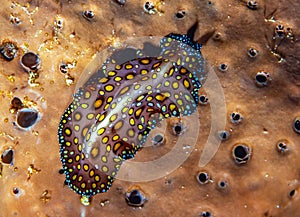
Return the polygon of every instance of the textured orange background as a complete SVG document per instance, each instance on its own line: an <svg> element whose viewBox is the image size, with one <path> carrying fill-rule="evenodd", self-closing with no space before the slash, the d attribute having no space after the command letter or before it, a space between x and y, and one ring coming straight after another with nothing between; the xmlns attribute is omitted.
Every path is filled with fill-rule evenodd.
<svg viewBox="0 0 300 217"><path fill-rule="evenodd" d="M258 10L250 10L244 1L199 1L167 0L160 6L161 14L148 15L143 9L144 1L130 0L123 7L112 1L37 1L20 1L14 4L10 1L1 0L0 17L0 40L6 39L16 42L20 48L18 57L10 62L0 59L0 132L0 153L11 147L15 154L13 166L3 165L2 177L0 177L0 217L23 216L53 217L58 216L197 216L204 211L209 211L215 216L273 216L300 217L299 185L300 171L299 145L300 135L293 131L292 124L295 117L300 116L299 104L300 96L299 39L300 7L298 1L258 1ZM165 35L171 32L184 33L196 20L200 21L196 38L214 29L221 35L220 40L210 39L202 50L203 56L215 68L225 93L228 117L234 110L239 112L245 117L240 125L231 125L229 117L226 129L231 131L231 138L222 144L214 159L204 168L198 168L199 157L210 128L210 106L200 106L198 110L201 118L201 132L195 149L186 162L174 172L163 178L151 182L133 183L116 180L111 189L107 193L95 196L88 207L81 205L78 195L64 185L64 176L57 173L61 166L57 136L57 130L61 114L70 102L76 85L66 86L64 76L59 70L60 61L77 61L76 65L70 72L76 82L83 70L96 52L106 48L116 41L121 41L133 36ZM42 116L40 121L29 131L22 131L12 126L16 116L9 112L10 102L14 95L22 99L26 96L35 102ZM33 51L41 56L40 87L30 87L27 83L27 75L20 66L19 61L21 54L26 51ZM284 40L278 49L287 61L280 63L268 48L277 24L292 27L296 41ZM239 142L246 143L253 148L253 156L247 165L237 166L232 159L231 152L234 145ZM146 194L148 200L142 208L135 208L128 206L124 198L124 193L135 184L139 186ZM272 78L271 84L264 88L258 88L254 82L255 74L261 70L269 72ZM282 156L275 150L276 141L286 138L290 143L290 153ZM207 171L214 182L200 186L195 177L200 170ZM54 21L59 15L63 20L63 26L55 41L53 31ZM95 14L94 22L89 22L80 15L83 10L93 10ZM226 178L230 186L225 192L217 189L218 180ZM260 51L256 59L248 58L247 50L251 46ZM27 170L30 164L40 170L27 181ZM17 14L23 23L17 25L10 24L10 14ZM182 19L176 19L174 15L178 9L185 9L187 15ZM227 63L230 68L224 73L217 70L220 63ZM44 201L40 198L45 190L49 191L50 200ZM265 20L265 16L276 10L273 22ZM16 196L12 191L14 187L20 188L20 194ZM288 195L292 189L296 189L296 194L292 199ZM109 201L102 206L102 201ZM10 75L15 79L8 79Z"/></svg>

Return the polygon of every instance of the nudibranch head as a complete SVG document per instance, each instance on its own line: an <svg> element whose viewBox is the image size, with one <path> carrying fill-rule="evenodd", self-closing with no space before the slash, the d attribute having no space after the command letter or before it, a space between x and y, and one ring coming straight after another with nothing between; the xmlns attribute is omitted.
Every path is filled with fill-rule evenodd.
<svg viewBox="0 0 300 217"><path fill-rule="evenodd" d="M195 32L196 32L198 24L198 22L197 22L188 30L187 34L179 34L171 33L164 37L169 38L171 38L177 40L177 41L185 44L189 46L198 51L202 48L202 44L197 42L198 41L194 41Z"/></svg>
<svg viewBox="0 0 300 217"><path fill-rule="evenodd" d="M60 146L60 153L67 184L76 192L82 196L89 197L99 193L106 192L110 187L123 161L132 158L145 142L151 130L156 127L157 123L163 119L188 115L194 113L199 100L198 91L205 80L207 72L204 68L205 62L200 51L201 45L193 40L197 25L197 22L185 35L169 34L160 41L160 54L154 57L143 55L138 50L135 58L121 62L116 61L113 57L118 55L112 55L77 91L72 102L62 116L58 131L58 135Z"/></svg>
<svg viewBox="0 0 300 217"><path fill-rule="evenodd" d="M171 33L165 36L161 41L162 54L163 58L168 58L173 62L177 64L177 66L181 66L191 72L193 77L192 81L194 89L191 93L196 103L198 103L199 99L198 95L198 91L206 79L208 70L207 70L205 61L201 53L202 44L194 40L195 33L197 29L198 23L197 21L188 31L187 34L179 34Z"/></svg>

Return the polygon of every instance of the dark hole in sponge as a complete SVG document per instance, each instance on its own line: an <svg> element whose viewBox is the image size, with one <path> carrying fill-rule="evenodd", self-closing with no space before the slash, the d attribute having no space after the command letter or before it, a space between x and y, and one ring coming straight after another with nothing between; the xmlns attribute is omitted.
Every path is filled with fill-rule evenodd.
<svg viewBox="0 0 300 217"><path fill-rule="evenodd" d="M17 118L17 123L20 127L25 128L31 127L32 125L36 123L38 116L38 112L36 110L30 109L25 108L18 111Z"/></svg>
<svg viewBox="0 0 300 217"><path fill-rule="evenodd" d="M295 195L296 191L295 189L294 189L290 191L289 196L292 197Z"/></svg>
<svg viewBox="0 0 300 217"><path fill-rule="evenodd" d="M27 52L29 53L26 53L22 56L21 61L22 65L26 68L30 69L31 70L37 70L39 66L40 60L38 55L32 52Z"/></svg>
<svg viewBox="0 0 300 217"><path fill-rule="evenodd" d="M258 74L257 76L256 74L256 81L260 83L264 83L267 82L267 77L266 76L262 74Z"/></svg>
<svg viewBox="0 0 300 217"><path fill-rule="evenodd" d="M246 147L241 146L237 146L236 148L235 146L234 153L235 157L242 159L246 157L248 154L248 153L245 148Z"/></svg>
<svg viewBox="0 0 300 217"><path fill-rule="evenodd" d="M146 200L146 199L143 195L138 189L135 189L130 192L126 193L126 200L128 204L128 205L135 206L143 206L143 205Z"/></svg>
<svg viewBox="0 0 300 217"><path fill-rule="evenodd" d="M184 10L180 10L175 14L176 18L181 19L185 17L186 13Z"/></svg>
<svg viewBox="0 0 300 217"><path fill-rule="evenodd" d="M9 150L5 150L3 154L1 155L1 159L3 163L8 164L13 164L13 159L14 151L10 149Z"/></svg>

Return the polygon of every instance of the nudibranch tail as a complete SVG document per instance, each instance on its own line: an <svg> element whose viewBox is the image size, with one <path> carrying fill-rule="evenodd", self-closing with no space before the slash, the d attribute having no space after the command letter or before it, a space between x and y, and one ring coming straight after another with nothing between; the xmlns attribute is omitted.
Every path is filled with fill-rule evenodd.
<svg viewBox="0 0 300 217"><path fill-rule="evenodd" d="M80 105L76 99L76 97L74 100L66 110L62 117L58 132L60 147L60 153L64 171L66 175L66 182L73 190L79 194L86 196L91 196L97 193L104 192L109 189L112 182L111 177L104 173L99 170L96 165L91 165L84 155L83 150L86 144L79 142L86 130L81 126L74 123L83 117L78 114L80 113L75 113L79 108ZM82 133L75 133L79 131Z"/></svg>
<svg viewBox="0 0 300 217"><path fill-rule="evenodd" d="M117 54L110 57L96 73L92 75L86 83L80 87L74 97L73 101L62 116L58 132L61 159L66 177L66 183L77 193L88 197L108 190L112 183L123 161L134 157L136 153L144 144L151 130L156 127L158 122L169 117L179 117L195 113L198 102L198 91L207 76L203 66L205 63L200 51L201 45L193 40L197 26L196 22L186 35L170 34L163 38L160 43L161 53L158 57L140 56L140 51L136 52L134 59L119 61L114 60Z"/></svg>

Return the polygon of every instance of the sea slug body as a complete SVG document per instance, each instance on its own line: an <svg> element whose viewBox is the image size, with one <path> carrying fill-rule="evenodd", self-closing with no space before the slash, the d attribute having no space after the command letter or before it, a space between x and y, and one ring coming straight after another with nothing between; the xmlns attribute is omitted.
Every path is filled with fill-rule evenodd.
<svg viewBox="0 0 300 217"><path fill-rule="evenodd" d="M193 40L197 26L197 23L189 29L187 34L182 35L170 33L160 41L161 53L158 57L141 56L131 60L118 64L113 58L109 58L96 73L92 75L84 85L78 89L72 102L62 116L58 131L61 159L66 177L66 183L77 193L83 196L89 197L108 190L112 183L123 161L132 158L143 145L151 129L155 128L158 122L169 117L177 117L189 115L195 112L199 100L198 91L201 87L206 77L206 71L204 67L204 60L200 52L201 44Z"/></svg>

